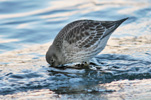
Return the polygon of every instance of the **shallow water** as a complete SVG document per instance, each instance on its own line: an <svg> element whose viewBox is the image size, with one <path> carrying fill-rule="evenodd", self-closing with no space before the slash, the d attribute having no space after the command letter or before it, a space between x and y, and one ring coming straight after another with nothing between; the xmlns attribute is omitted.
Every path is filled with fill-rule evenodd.
<svg viewBox="0 0 151 100"><path fill-rule="evenodd" d="M2 5L0 8L0 41L1 39L0 46L0 53L16 49L19 49L27 46L33 44L45 43L53 40L54 38L61 29L68 23L75 20L82 19L106 20L118 20L127 17L130 19L122 24L126 27L121 27L117 30L116 30L112 36L115 37L133 36L144 35L150 34L151 30L150 26L151 24L151 18L150 20L151 12L151 7L150 0L132 0L134 1L129 0L125 1L121 0L118 1L88 0L73 1L67 0L51 0L53 1L45 0L46 1L40 0L36 0L32 1L28 0L24 0L20 1L16 0L10 1L12 0L2 0L1 2L0 0L0 5ZM119 30L124 30L122 31Z"/></svg>
<svg viewBox="0 0 151 100"><path fill-rule="evenodd" d="M14 0L1 0L0 3L0 42L0 53L5 55L0 55L0 99L48 99L92 99L113 100L111 99L120 100L126 99L130 100L132 99L139 100L137 99L149 100L151 97L151 84L150 86L151 78L151 47L150 43L151 39L150 37L151 33L151 0L112 0L108 1L104 0L82 0L78 1L68 0L31 0L20 0L22 1ZM122 24L112 35L111 37L120 40L117 44L110 42L108 45L111 49L106 49L107 52L103 51L104 54L97 56L93 62L97 61L100 65L92 67L91 69L82 69L66 68L62 69L49 67L44 59L40 60L45 57L45 51L39 51L41 50L36 48L35 52L30 52L32 46L39 44L43 45L45 43L52 42L59 31L68 23L75 20L82 19L107 20L116 20L128 17L130 18ZM15 54L14 52L6 56L8 50L9 51L26 48L25 47L31 48L25 52L20 51ZM111 51L114 46L117 51ZM133 38L123 39L125 37L131 37ZM144 39L143 36L147 36Z"/></svg>
<svg viewBox="0 0 151 100"><path fill-rule="evenodd" d="M18 97L18 93L20 93L19 95L30 92L31 91L40 95L45 95L46 97L41 96L44 98L49 97L63 99L68 99L70 98L75 99L90 98L95 97L95 99L100 99L102 95L104 100L105 99L109 98L104 94L111 94L118 91L120 96L123 92L119 90L124 89L128 89L124 87L118 87L121 89L114 88L114 86L112 87L113 83L118 84L120 85L123 80L124 85L126 80L127 84L136 85L138 84L138 80L147 79L146 82L150 82L151 72L151 61L136 58L132 56L127 55L113 54L104 54L96 57L95 60L102 65L96 66L94 67L98 69L84 69L62 68L64 69L37 65L33 66L34 70L32 69L23 69L19 71L10 71L10 69L5 73L1 73L0 90L0 95L4 95L6 96L0 98L8 98L7 95L8 95L17 99L22 97ZM24 97L24 99L28 97L30 95L31 97L30 98L34 99L34 95L30 94ZM45 91L53 91L53 93L48 94L42 93ZM55 97L54 93L60 95L60 97ZM131 80L136 80L134 82ZM128 97L126 95L125 99ZM145 83L142 85L146 85ZM137 93L135 94L139 94L141 93ZM149 95L145 94L145 96ZM150 84L146 84L149 85L150 87ZM78 96L81 95L80 97Z"/></svg>

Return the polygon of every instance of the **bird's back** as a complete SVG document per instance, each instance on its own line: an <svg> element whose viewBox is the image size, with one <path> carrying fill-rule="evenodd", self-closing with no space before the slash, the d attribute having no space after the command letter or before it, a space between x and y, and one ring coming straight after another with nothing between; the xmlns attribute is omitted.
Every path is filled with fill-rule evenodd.
<svg viewBox="0 0 151 100"><path fill-rule="evenodd" d="M86 61L93 57L103 50L111 34L121 23L127 19L127 18L124 19L116 21L104 21L86 20L80 20L70 23L63 28L59 33L55 39L53 44L55 44L58 49L60 49L67 63L73 62Z"/></svg>

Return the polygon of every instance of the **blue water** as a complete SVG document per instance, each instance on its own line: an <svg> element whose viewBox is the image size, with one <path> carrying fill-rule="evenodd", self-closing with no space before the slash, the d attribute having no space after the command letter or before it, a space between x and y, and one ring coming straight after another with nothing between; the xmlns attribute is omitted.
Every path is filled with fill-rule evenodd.
<svg viewBox="0 0 151 100"><path fill-rule="evenodd" d="M129 32L121 32L120 30L120 35L117 31L112 35L113 37L134 36L143 35L141 34L143 33L139 31L146 31L142 34L149 34L151 30L150 27L149 29L150 24L146 24L146 21L151 21L150 18L151 15L150 10L151 12L150 0L144 0L123 1L118 2L114 1L97 1L89 0L91 1L84 0L80 1L56 0L31 0L20 0L22 1L15 0L11 1L11 0L4 0L0 1L0 17L1 15L0 22L0 53L1 53L12 50L19 49L23 48L26 45L37 44L41 44L49 42L53 40L54 38L63 27L70 22L80 19L84 19L105 20L117 20L122 18L129 17L129 20L123 24L134 24L134 26L130 27L131 28L125 29ZM135 24L139 25L140 23L140 29L136 28L135 29ZM142 24L143 22L145 26L141 26Z"/></svg>
<svg viewBox="0 0 151 100"><path fill-rule="evenodd" d="M6 72L8 73L1 73L0 76L0 95L4 95L17 93L21 92L37 90L42 89L48 89L51 91L53 91L58 94L64 94L68 95L73 94L89 94L97 96L95 93L99 93L99 95L103 95L100 93L105 92L110 92L108 93L116 91L114 89L112 90L104 89L105 87L98 86L101 84L109 83L113 81L123 80L150 79L151 77L151 61L149 61L131 56L127 55L113 54L104 54L96 57L95 59L103 65L99 66L98 66L96 70L86 69L63 68L56 68L40 65L35 65L36 70L29 69L29 68L22 70L18 72L14 71ZM74 97L77 98L78 96ZM87 95L84 96L87 97Z"/></svg>
<svg viewBox="0 0 151 100"><path fill-rule="evenodd" d="M1 0L0 3L0 53L2 54L6 52L24 48L27 46L29 47L36 44L44 44L53 41L55 37L58 33L64 26L70 22L81 19L106 20L118 20L126 17L130 18L122 24L112 35L111 37L119 38L130 36L137 37L146 35L151 36L151 0L110 0L56 0ZM115 92L115 90L100 86L101 85L109 84L121 80L136 80L151 79L151 50L148 51L140 52L129 54L104 54L100 55L95 58L101 65L94 67L97 69L79 69L69 68L61 69L49 67L45 65L46 61L43 61L39 64L34 63L33 64L31 60L32 65L26 66L20 65L20 70L14 66L8 68L8 69L4 66L0 67L0 96L2 95L6 96L10 94L15 97L15 94L25 92L44 89L48 89L62 96L67 96L73 99L77 98L81 99L90 97L91 98L107 100L108 98L106 94ZM18 54L18 56L23 55L32 55L34 56L32 60L38 59L45 56L37 53L31 53L27 54ZM1 65L8 65L8 62L1 62L0 60ZM8 72L2 72L5 68ZM130 44L126 44L125 47L129 45ZM9 62L10 63L10 64L15 62ZM0 58L3 59L3 56Z"/></svg>

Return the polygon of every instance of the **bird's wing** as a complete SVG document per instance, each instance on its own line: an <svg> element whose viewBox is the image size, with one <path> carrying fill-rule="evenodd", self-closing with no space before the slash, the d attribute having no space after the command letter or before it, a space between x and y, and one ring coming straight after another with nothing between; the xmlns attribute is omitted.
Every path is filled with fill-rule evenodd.
<svg viewBox="0 0 151 100"><path fill-rule="evenodd" d="M72 22L65 26L59 33L56 37L53 43L57 46L55 47L61 48L62 46L63 41L66 40L70 45L75 44L77 47L82 48L84 47L87 48L93 45L94 44L100 39L100 40L109 35L123 22L129 18L125 18L117 21L102 21L86 20L80 20Z"/></svg>
<svg viewBox="0 0 151 100"><path fill-rule="evenodd" d="M69 29L66 34L65 39L68 43L72 45L72 44L76 44L76 46L78 46L80 48L88 48L93 45L97 42L98 42L99 39L103 38L109 34L110 32L107 30L111 30L109 29L115 26L115 23L113 22L104 22L96 21L88 20L84 20L80 22L78 22L80 23Z"/></svg>
<svg viewBox="0 0 151 100"><path fill-rule="evenodd" d="M82 20L75 21L68 24L61 30L56 37L53 43L58 49L61 49L62 48L62 44L65 38L66 39L67 36L68 36L68 34L71 34L70 32L71 32L71 30L75 30L75 27L79 26L79 25L81 22L84 22ZM72 34L73 35L73 34ZM67 41L68 41L68 40Z"/></svg>

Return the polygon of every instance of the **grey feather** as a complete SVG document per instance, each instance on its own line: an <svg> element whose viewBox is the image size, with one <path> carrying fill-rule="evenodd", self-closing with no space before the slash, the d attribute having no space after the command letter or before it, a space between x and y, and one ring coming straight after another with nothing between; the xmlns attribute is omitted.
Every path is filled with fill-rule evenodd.
<svg viewBox="0 0 151 100"><path fill-rule="evenodd" d="M47 62L49 63L49 60L52 55L55 55L58 60L58 64L64 64L74 62L79 62L86 61L93 57L104 49L108 40L110 36L117 27L123 22L129 18L127 18L116 21L105 21L87 20L80 20L70 23L63 28L56 37L51 47L48 51L46 55ZM53 51L53 49L55 50L57 51Z"/></svg>

